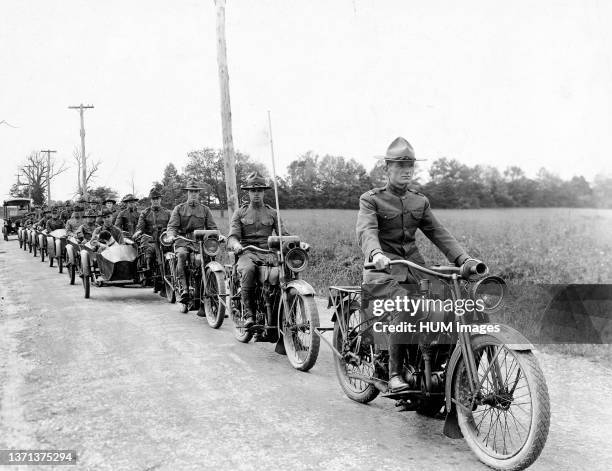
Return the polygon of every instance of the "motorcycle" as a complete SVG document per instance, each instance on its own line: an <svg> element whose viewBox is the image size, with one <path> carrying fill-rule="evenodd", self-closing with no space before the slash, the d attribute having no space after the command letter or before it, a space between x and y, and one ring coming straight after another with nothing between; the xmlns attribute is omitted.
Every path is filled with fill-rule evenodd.
<svg viewBox="0 0 612 471"><path fill-rule="evenodd" d="M247 245L239 252L229 252L231 264L226 265L226 275L229 282L230 299L228 308L234 325L234 335L239 342L248 343L255 335L257 341L276 342L276 353L286 354L291 365L301 371L309 371L314 365L318 356L320 344L319 336L313 334L319 326L319 317L314 297L315 291L311 285L300 278L300 274L308 265L307 251L302 247L298 236L269 236L268 241L268 249L261 249L252 245ZM240 276L237 269L238 256L245 251L253 251L270 255L268 261L256 262L257 268L254 309L257 323L252 328L244 328L246 317L241 300Z"/></svg>
<svg viewBox="0 0 612 471"><path fill-rule="evenodd" d="M160 263L163 259L168 249L159 242L159 239L147 234L142 234L134 238L138 245L137 272L141 286L145 287L153 285L153 293L159 293L162 298L166 296L164 279L165 277L165 268L164 263ZM146 249L148 244L155 244L155 251L156 255L154 259L153 266L148 266L146 254Z"/></svg>
<svg viewBox="0 0 612 471"><path fill-rule="evenodd" d="M376 342L376 324L385 318L370 315L361 305L362 289L358 286L333 286L329 288L334 325L332 343L323 337L324 328L317 332L330 346L333 352L336 375L342 390L352 400L366 405L380 395L397 401L396 405L433 417L445 412L444 434L452 439L464 438L470 448L483 463L498 470L518 470L526 468L536 460L543 448L548 434L550 419L549 397L545 378L532 351L534 347L522 334L508 326L489 323L489 314L502 308L506 285L500 277L485 275L489 271L482 262L469 269L440 266L426 268L407 260L393 260L391 264L402 264L431 278L419 281L417 298L429 299L433 291L432 281L442 288L440 298L478 302L483 309L459 315L456 306L450 313L434 309L424 313L426 317L414 324L420 324L416 340L407 347L407 358L402 376L410 389L395 392L388 389L388 347L380 336ZM364 268L374 268L374 264L366 264ZM431 328L432 324L445 327ZM424 330L421 325L430 325Z"/></svg>
<svg viewBox="0 0 612 471"><path fill-rule="evenodd" d="M197 253L190 253L186 261L185 271L187 281L188 301L179 303L179 312L186 313L190 310L198 310L198 316L205 317L209 325L215 329L221 326L225 317L226 296L225 269L216 259L220 249L220 243L225 240L218 230L194 230L194 240L180 236L174 238L188 242L198 248ZM175 303L180 289L177 271L178 259L175 251L167 252L164 257L164 266L163 270L166 296L168 302ZM166 239L166 231L159 236L162 246L169 247L174 244Z"/></svg>
<svg viewBox="0 0 612 471"><path fill-rule="evenodd" d="M65 229L57 229L46 235L46 251L48 256L50 268L54 266L54 259L57 260L58 270L59 274L63 273L64 259L65 249L66 245L67 233Z"/></svg>

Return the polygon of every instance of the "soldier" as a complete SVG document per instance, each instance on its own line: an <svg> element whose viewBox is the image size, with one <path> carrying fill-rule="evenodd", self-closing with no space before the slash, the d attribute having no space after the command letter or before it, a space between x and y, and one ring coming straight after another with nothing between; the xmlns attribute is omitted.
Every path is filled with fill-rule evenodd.
<svg viewBox="0 0 612 471"><path fill-rule="evenodd" d="M51 209L51 216L46 222L45 230L49 233L57 229L61 229L65 227L65 224L59 216L59 210L56 206Z"/></svg>
<svg viewBox="0 0 612 471"><path fill-rule="evenodd" d="M66 222L65 227L68 236L76 236L77 231L79 227L84 223L83 219L81 215L84 208L78 205L73 206L73 211L70 219Z"/></svg>
<svg viewBox="0 0 612 471"><path fill-rule="evenodd" d="M108 209L105 207L99 215L103 222L102 224L94 229L91 238L91 242L93 247L100 245L101 233L106 230L113 239L107 238L102 249L112 244L112 240L122 245L125 243L121 229L113 224L114 214Z"/></svg>
<svg viewBox="0 0 612 471"><path fill-rule="evenodd" d="M216 230L217 226L215 222L211 211L208 206L202 204L198 201L200 191L204 189L198 186L195 180L191 180L183 190L187 191L187 201L176 206L172 212L168 223L166 240L173 242L178 234L188 238L193 239L193 231L199 229ZM180 303L188 303L188 297L187 284L185 270L185 263L190 253L197 250L195 244L178 239L175 243L177 258L177 274L181 288L180 299Z"/></svg>
<svg viewBox="0 0 612 471"><path fill-rule="evenodd" d="M116 200L112 198L107 198L104 200L104 204L105 208L111 211L116 219L117 216L119 212L119 208L117 207ZM113 223L115 222L114 220Z"/></svg>
<svg viewBox="0 0 612 471"><path fill-rule="evenodd" d="M84 214L84 222L77 230L76 236L79 242L88 242L91 238L93 233L97 226L95 222L97 217L97 215L93 210L87 209Z"/></svg>
<svg viewBox="0 0 612 471"><path fill-rule="evenodd" d="M41 211L42 215L34 224L34 228L37 230L43 230L45 229L47 220L50 219L50 210L45 207Z"/></svg>
<svg viewBox="0 0 612 471"><path fill-rule="evenodd" d="M149 195L151 202L151 206L143 211L140 214L134 237L135 238L144 233L152 237L156 241L160 234L167 226L171 215L171 211L161 206L161 195L157 190L152 189ZM162 263L161 258L161 253L158 253L158 244L150 242L144 246L147 268L147 276L150 276L151 270L155 263L155 259L157 256L158 263Z"/></svg>
<svg viewBox="0 0 612 471"><path fill-rule="evenodd" d="M267 242L268 237L278 230L276 210L268 205L264 204L264 190L272 188L266 182L265 178L255 171L247 177L246 184L240 188L248 191L250 202L242 206L233 214L228 239L228 247L236 252L240 251L244 245L253 245L259 248L268 249ZM266 254L245 251L240 256L236 265L241 278L241 290L242 304L246 316L244 328L252 327L255 323L254 294L256 283L256 270L255 261L265 260ZM287 231L283 227L283 235L289 235Z"/></svg>
<svg viewBox="0 0 612 471"><path fill-rule="evenodd" d="M66 200L60 212L60 218L63 222L65 224L70 219L72 211L72 201L70 200Z"/></svg>
<svg viewBox="0 0 612 471"><path fill-rule="evenodd" d="M118 213L114 222L117 227L131 235L136 231L136 227L138 222L139 214L136 203L139 200L131 194L126 194L122 200L127 206L125 209Z"/></svg>
<svg viewBox="0 0 612 471"><path fill-rule="evenodd" d="M356 229L358 241L367 262L376 263L376 271L364 271L363 284L379 285L387 297L406 296L411 292L398 284L403 283L416 284L421 275L414 273L405 266L398 265L388 266L391 260L403 259L424 265L424 261L415 243L415 233L418 228L441 250L448 260L459 266L465 263L478 263L469 256L456 240L433 215L428 199L422 194L408 187L412 180L414 173L415 154L411 145L403 137L398 137L389 146L385 156L377 157L385 160L385 167L388 183L383 187L373 189L361 195ZM389 389L394 392L410 388L402 376L405 347L400 341L400 334L391 334L389 340ZM394 322L417 320L405 312L401 312Z"/></svg>

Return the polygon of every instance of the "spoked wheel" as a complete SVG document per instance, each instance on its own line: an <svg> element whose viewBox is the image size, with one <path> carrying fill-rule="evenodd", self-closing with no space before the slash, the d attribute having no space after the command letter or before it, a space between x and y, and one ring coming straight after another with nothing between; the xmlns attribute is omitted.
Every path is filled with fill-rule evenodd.
<svg viewBox="0 0 612 471"><path fill-rule="evenodd" d="M531 465L541 453L547 438L550 421L550 408L548 391L545 379L535 357L531 351L515 351L500 343L496 338L489 336L476 337L473 342L480 386L474 397L470 392L465 362L462 357L458 363L453 384L454 390L453 399L457 401L456 409L459 426L468 445L481 461L491 467L502 470L521 470Z"/></svg>
<svg viewBox="0 0 612 471"><path fill-rule="evenodd" d="M346 324L347 332L343 332L339 320L335 321L333 335L333 345L336 350L343 354L343 359L334 355L334 362L337 378L344 393L352 400L362 403L369 403L378 396L379 390L372 384L359 378L372 379L376 376L375 366L373 362L373 351L371 346L362 346L361 337L356 334L347 334L353 327L358 325L365 319L359 310L350 311Z"/></svg>
<svg viewBox="0 0 612 471"><path fill-rule="evenodd" d="M54 257L49 256L49 267L53 267L54 265Z"/></svg>
<svg viewBox="0 0 612 471"><path fill-rule="evenodd" d="M231 305L231 318L233 323L234 329L234 336L238 341L243 343L247 343L251 340L253 336L253 332L247 330L242 327L244 325L246 317L243 311L242 306L240 299L240 292L232 296ZM231 290L231 293L234 293L234 290Z"/></svg>
<svg viewBox="0 0 612 471"><path fill-rule="evenodd" d="M203 307L207 321L210 327L217 329L222 325L225 317L227 297L224 274L219 272L207 271L206 276L206 281L202 280L202 285L200 292L203 296Z"/></svg>
<svg viewBox="0 0 612 471"><path fill-rule="evenodd" d="M175 268L172 263L168 263L167 268L165 272L170 274L170 282L164 279L163 281L165 285L165 294L166 298L169 303L176 303L176 287L174 284L176 278L175 275Z"/></svg>
<svg viewBox="0 0 612 471"><path fill-rule="evenodd" d="M60 256L58 258L58 271L60 274L63 273L63 258L64 257Z"/></svg>
<svg viewBox="0 0 612 471"><path fill-rule="evenodd" d="M75 284L76 272L76 266L73 264L69 264L67 267L67 272L69 277L70 283L70 285L74 285Z"/></svg>
<svg viewBox="0 0 612 471"><path fill-rule="evenodd" d="M8 233L5 226L4 228L3 226L3 236L5 241L8 241Z"/></svg>
<svg viewBox="0 0 612 471"><path fill-rule="evenodd" d="M37 257L37 246L34 242L34 244L32 244L31 251L33 253L33 257Z"/></svg>
<svg viewBox="0 0 612 471"><path fill-rule="evenodd" d="M23 241L22 236L19 235L18 238L19 244L19 248L23 248Z"/></svg>
<svg viewBox="0 0 612 471"><path fill-rule="evenodd" d="M307 371L313 367L318 357L320 342L319 336L314 332L319 326L319 318L314 296L306 296L299 294L295 288L291 288L286 292L288 312L284 313L282 320L282 326L283 340L287 356L289 361L294 368L303 371Z"/></svg>
<svg viewBox="0 0 612 471"><path fill-rule="evenodd" d="M84 291L84 296L86 299L90 297L90 286L91 282L89 272L90 265L89 262L89 255L87 252L83 251L81 255L81 264L82 280Z"/></svg>

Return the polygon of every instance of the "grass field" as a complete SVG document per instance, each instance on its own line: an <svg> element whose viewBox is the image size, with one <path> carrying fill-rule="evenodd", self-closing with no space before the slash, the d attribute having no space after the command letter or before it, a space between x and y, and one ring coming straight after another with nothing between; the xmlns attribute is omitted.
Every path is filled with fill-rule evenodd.
<svg viewBox="0 0 612 471"><path fill-rule="evenodd" d="M590 283L612 283L612 210L541 208L520 209L438 210L434 213L471 255L484 261L489 265L492 274L499 274L512 286L533 286L537 284ZM329 285L360 284L363 256L356 242L355 227L357 210L288 210L281 213L290 233L300 235L302 240L311 244L310 265L302 277L313 285L319 295L326 296ZM532 289L528 295L522 297L520 304L501 313L495 321L509 323L524 333L532 332L539 320L533 318L534 313L541 312L547 300L545 294ZM572 354L612 359L611 345L555 345L542 348ZM427 263L447 263L442 254L419 231L417 243ZM216 219L223 232L228 233L228 220L217 212Z"/></svg>

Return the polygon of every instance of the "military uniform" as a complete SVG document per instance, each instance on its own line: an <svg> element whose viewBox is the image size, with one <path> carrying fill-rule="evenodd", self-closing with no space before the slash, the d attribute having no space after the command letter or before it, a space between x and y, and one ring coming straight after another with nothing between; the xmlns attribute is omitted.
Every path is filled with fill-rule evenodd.
<svg viewBox="0 0 612 471"><path fill-rule="evenodd" d="M233 215L230 227L230 232L228 238L234 238L239 241L242 246L253 245L259 248L268 249L267 241L269 236L277 232L277 213L275 209L268 205L263 204L258 207L249 203L242 206ZM256 271L255 262L267 260L268 255L256 252L245 251L239 258L237 264L237 269L241 276L241 289L249 289L255 287L255 273ZM283 229L283 235L289 235L285 229L281 222Z"/></svg>
<svg viewBox="0 0 612 471"><path fill-rule="evenodd" d="M151 206L141 212L137 225L136 232L140 232L151 236L154 240L158 239L159 235L167 226L171 215L171 211L162 207L155 207ZM147 261L147 268L150 270L154 265L156 255L160 264L161 253L158 252L158 244L149 242L144 245L145 256ZM158 194L152 192L151 195L157 197Z"/></svg>
<svg viewBox="0 0 612 471"><path fill-rule="evenodd" d="M66 222L65 227L67 234L72 236L76 235L78 228L83 224L83 220L81 216L81 208L76 207L72 214L70 219Z"/></svg>
<svg viewBox="0 0 612 471"><path fill-rule="evenodd" d="M218 229L213 217L212 213L209 207L198 202L193 201L179 204L173 210L170 217L167 228L167 237L174 237L180 235L193 240L193 231L199 229L214 230ZM177 256L177 273L181 286L181 295L182 301L186 301L186 295L187 283L185 271L185 264L189 253L196 250L195 244L179 239L175 243L175 252ZM193 181L184 190L202 190Z"/></svg>
<svg viewBox="0 0 612 471"><path fill-rule="evenodd" d="M99 236L102 231L108 231L116 242L119 244L124 244L125 242L122 231L117 226L113 225L107 226L105 224L98 226L93 230L91 237L91 241L95 241L99 239Z"/></svg>
<svg viewBox="0 0 612 471"><path fill-rule="evenodd" d="M45 230L49 233L57 229L61 229L65 227L65 225L63 221L58 217L55 218L51 217L46 223Z"/></svg>
<svg viewBox="0 0 612 471"><path fill-rule="evenodd" d="M135 208L127 208L116 215L115 222L115 226L119 227L122 230L132 234L135 232L139 217L139 211Z"/></svg>
<svg viewBox="0 0 612 471"><path fill-rule="evenodd" d="M358 243L367 262L371 262L377 254L382 254L392 260L402 259L409 260L421 265L426 264L415 243L415 236L417 229L421 230L442 252L450 261L459 264L470 257L456 240L433 215L429 202L426 196L412 189L393 185L390 181L386 186L371 190L361 195L356 227ZM391 265L388 271L364 270L363 279L364 287L379 295L389 298L409 296L413 290L409 285L414 285L423 275L402 265ZM402 378L405 345L402 345L401 334L392 334L389 338L389 386L391 390L401 390L409 387ZM383 158L388 162L407 162L400 165L413 165L416 159L411 145L404 138L398 138L392 142ZM393 321L397 323L414 320L408 311L400 311Z"/></svg>
<svg viewBox="0 0 612 471"><path fill-rule="evenodd" d="M94 220L97 216L95 212L91 210L86 210L84 216L85 223L80 226L77 230L76 236L79 242L87 242L91 240L94 230L98 227Z"/></svg>

